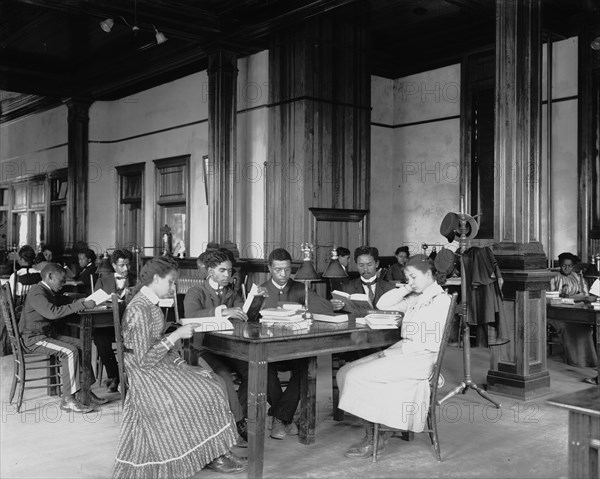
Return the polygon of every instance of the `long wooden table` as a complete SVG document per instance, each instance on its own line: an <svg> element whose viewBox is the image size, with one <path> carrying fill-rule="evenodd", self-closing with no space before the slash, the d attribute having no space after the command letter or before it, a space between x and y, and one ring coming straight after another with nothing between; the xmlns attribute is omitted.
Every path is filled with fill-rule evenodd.
<svg viewBox="0 0 600 479"><path fill-rule="evenodd" d="M599 462L600 454L600 386L595 386L590 388L549 399L547 403L569 409L568 455L569 459L569 478L573 479L584 478L600 478Z"/></svg>
<svg viewBox="0 0 600 479"><path fill-rule="evenodd" d="M93 308L95 309L85 310L67 321L67 324L79 330L79 337L81 344L82 358L82 368L80 376L80 401L86 405L90 404L90 395L92 380L91 368L92 366L92 335L93 329L110 327L114 328L113 315L112 309L100 308Z"/></svg>
<svg viewBox="0 0 600 479"><path fill-rule="evenodd" d="M584 302L578 302L574 304L551 304L550 300L547 300L547 319L551 319L569 322L594 325L596 329L596 350L598 358L598 372L600 375L600 310L595 310L590 303Z"/></svg>
<svg viewBox="0 0 600 479"><path fill-rule="evenodd" d="M327 354L389 346L400 339L400 329L373 330L365 326L358 325L352 317L348 322L335 324L314 321L308 331L295 330L292 325L286 327L270 326L252 323L235 322L235 331L212 332L203 335L202 345L204 349L221 355L249 361L248 410L248 478L262 478L264 462L265 428L267 405L267 366L270 362L308 358L306 368L302 373L299 433L299 441L306 445L315 443L316 402L316 355Z"/></svg>

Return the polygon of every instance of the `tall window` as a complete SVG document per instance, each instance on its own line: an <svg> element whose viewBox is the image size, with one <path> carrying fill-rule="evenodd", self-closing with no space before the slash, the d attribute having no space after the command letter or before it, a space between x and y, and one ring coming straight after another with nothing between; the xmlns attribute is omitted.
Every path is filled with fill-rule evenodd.
<svg viewBox="0 0 600 479"><path fill-rule="evenodd" d="M188 226L189 210L189 155L155 161L156 175L156 183L155 192L157 211L155 226L155 244L160 247L165 226L169 227L172 239L172 253L176 256L184 257L189 254L189 230Z"/></svg>
<svg viewBox="0 0 600 479"><path fill-rule="evenodd" d="M12 223L12 243L19 247L26 244L32 245L37 250L46 240L46 183L45 179L33 179L16 183L10 187Z"/></svg>
<svg viewBox="0 0 600 479"><path fill-rule="evenodd" d="M119 201L117 215L117 246L130 249L133 247L141 248L143 245L143 199L144 171L145 165L142 163L117 167L119 190Z"/></svg>

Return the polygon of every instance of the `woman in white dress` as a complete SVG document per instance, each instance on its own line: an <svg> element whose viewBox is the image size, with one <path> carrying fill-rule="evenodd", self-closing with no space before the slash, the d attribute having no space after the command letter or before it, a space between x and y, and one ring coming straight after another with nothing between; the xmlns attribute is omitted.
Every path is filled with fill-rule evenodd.
<svg viewBox="0 0 600 479"><path fill-rule="evenodd" d="M402 326L402 339L387 349L347 364L338 371L337 380L340 392L340 408L369 422L364 439L348 448L345 455L352 458L371 456L373 451L373 423L379 423L394 428L418 432L423 431L426 421L430 395L429 379L438 354L451 298L438 283L436 279L445 280L445 275L438 275L432 260L423 255L416 255L407 262L405 268L408 284L385 293L377 303L377 309L405 311ZM385 449L385 436L379 440L378 453Z"/></svg>

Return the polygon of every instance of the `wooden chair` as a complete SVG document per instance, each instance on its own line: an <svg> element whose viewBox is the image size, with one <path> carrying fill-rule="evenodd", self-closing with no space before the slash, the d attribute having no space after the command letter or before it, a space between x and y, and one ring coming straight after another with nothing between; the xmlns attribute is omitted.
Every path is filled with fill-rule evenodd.
<svg viewBox="0 0 600 479"><path fill-rule="evenodd" d="M60 381L60 365L56 360L55 356L38 353L29 353L25 351L18 325L11 292L7 283L0 287L0 307L13 353L14 372L13 379L9 396L9 403L12 403L16 390L18 384L19 390L17 402L17 412L20 412L25 389L34 389L47 388L49 395L60 394L60 388L62 385ZM30 378L25 377L27 372L42 369L48 371L46 376ZM26 386L26 383L41 380L48 382L42 386Z"/></svg>
<svg viewBox="0 0 600 479"><path fill-rule="evenodd" d="M438 402L437 393L439 386L442 363L450 332L452 328L452 319L455 313L457 298L457 293L453 293L450 305L448 311L437 359L434 364L432 374L429 379L430 385L430 403L427 415L427 429L423 432L428 432L438 461L441 461L441 455L437 427L437 418L436 418ZM374 426L374 440L372 461L376 463L377 459L378 439L380 428L380 424L375 423ZM404 434L403 438L411 438L413 433L408 431L408 434Z"/></svg>
<svg viewBox="0 0 600 479"><path fill-rule="evenodd" d="M40 282L42 280L40 273L33 271L16 277L16 281L18 286L15 284L13 289L14 293L14 300L13 302L16 313L18 317L24 305L28 293L32 286Z"/></svg>
<svg viewBox="0 0 600 479"><path fill-rule="evenodd" d="M117 294L113 293L111 297L112 299L112 308L115 333L116 347L116 354L118 363L118 367L121 392L121 398L123 407L128 389L128 379L125 367L124 358L124 350L121 325L121 311L122 307L119 302L119 298Z"/></svg>

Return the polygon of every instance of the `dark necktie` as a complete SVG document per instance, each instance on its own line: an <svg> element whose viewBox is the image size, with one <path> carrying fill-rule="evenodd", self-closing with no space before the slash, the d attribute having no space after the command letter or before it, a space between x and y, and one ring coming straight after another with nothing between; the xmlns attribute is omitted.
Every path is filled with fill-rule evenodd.
<svg viewBox="0 0 600 479"><path fill-rule="evenodd" d="M367 286L369 300L373 306L374 296L375 298L374 287L376 283L377 282L368 282L361 280L361 281L363 285Z"/></svg>
<svg viewBox="0 0 600 479"><path fill-rule="evenodd" d="M216 289L215 292L219 300L220 305L221 304L223 299L223 289L224 288L220 287Z"/></svg>

